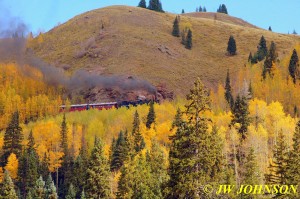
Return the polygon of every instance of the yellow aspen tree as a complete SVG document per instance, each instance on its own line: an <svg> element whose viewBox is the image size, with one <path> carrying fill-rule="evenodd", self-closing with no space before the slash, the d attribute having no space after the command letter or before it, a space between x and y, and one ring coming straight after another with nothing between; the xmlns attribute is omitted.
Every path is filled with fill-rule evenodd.
<svg viewBox="0 0 300 199"><path fill-rule="evenodd" d="M15 154L13 153L12 152L8 158L8 161L6 166L5 167L5 168L9 173L12 179L16 179L17 178L18 168L18 160Z"/></svg>

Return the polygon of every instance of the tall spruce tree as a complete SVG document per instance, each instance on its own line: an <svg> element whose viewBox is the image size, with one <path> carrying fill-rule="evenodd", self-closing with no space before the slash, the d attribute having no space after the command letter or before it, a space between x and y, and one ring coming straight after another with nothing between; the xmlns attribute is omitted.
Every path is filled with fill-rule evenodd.
<svg viewBox="0 0 300 199"><path fill-rule="evenodd" d="M18 112L14 112L12 115L12 116L11 120L6 129L4 136L4 144L2 148L3 151L1 159L1 166L5 166L7 163L7 159L11 153L14 153L19 158L22 153L22 145L23 137L22 128L20 127L19 120L19 114Z"/></svg>
<svg viewBox="0 0 300 199"><path fill-rule="evenodd" d="M274 42L272 40L270 48L267 55L264 63L264 67L263 70L262 75L265 80L266 77L267 72L272 78L274 74L273 72L274 68L274 64L276 61L277 57L276 46Z"/></svg>
<svg viewBox="0 0 300 199"><path fill-rule="evenodd" d="M185 12L183 8L181 13L184 14Z"/></svg>
<svg viewBox="0 0 300 199"><path fill-rule="evenodd" d="M155 124L155 117L156 119L154 108L154 103L153 100L150 104L149 111L147 117L146 126L149 130L150 129L152 124Z"/></svg>
<svg viewBox="0 0 300 199"><path fill-rule="evenodd" d="M191 29L189 29L186 37L185 46L186 49L192 49L193 44L192 39L192 33Z"/></svg>
<svg viewBox="0 0 300 199"><path fill-rule="evenodd" d="M32 191L32 194L33 198L38 199L45 199L46 197L45 181L43 179L41 175L38 180L37 180L35 185Z"/></svg>
<svg viewBox="0 0 300 199"><path fill-rule="evenodd" d="M179 22L178 17L177 15L173 23L173 28L172 35L176 37L180 37L180 33Z"/></svg>
<svg viewBox="0 0 300 199"><path fill-rule="evenodd" d="M282 131L280 131L278 137L277 142L274 147L273 152L273 160L274 161L270 162L269 169L269 173L265 176L267 183L272 184L287 184L288 178L288 165L289 161L288 150L288 145L287 145L285 136L284 136Z"/></svg>
<svg viewBox="0 0 300 199"><path fill-rule="evenodd" d="M236 47L236 42L233 36L231 35L228 42L227 51L228 55L232 55L230 56L236 55L237 48Z"/></svg>
<svg viewBox="0 0 300 199"><path fill-rule="evenodd" d="M187 122L183 121L179 124L175 135L170 138L172 142L169 154L170 166L169 171L170 179L168 183L168 198L199 198L205 195L203 191L200 189L200 185L209 182L211 178L211 171L212 167L215 163L212 152L210 149L210 137L208 131L208 125L209 119L204 116L204 112L210 110L210 103L209 94L202 83L199 78L195 82L193 87L187 97L186 111L184 112L186 115L188 120Z"/></svg>
<svg viewBox="0 0 300 199"><path fill-rule="evenodd" d="M109 175L110 175L108 162L104 155L103 145L102 141L98 138L96 136L95 140L95 144L90 158L89 165L87 169L87 177L85 191L86 189L86 194L88 198L96 198L109 199L111 194L110 193L110 184Z"/></svg>
<svg viewBox="0 0 300 199"><path fill-rule="evenodd" d="M299 60L296 49L294 49L290 60L289 67L289 71L290 75L293 79L294 84L296 84L296 81L299 75L298 72L299 74L298 70L299 72Z"/></svg>
<svg viewBox="0 0 300 199"><path fill-rule="evenodd" d="M133 127L132 134L134 138L134 148L136 152L138 152L145 148L145 144L144 139L140 131L140 121L138 112L136 111L134 115Z"/></svg>
<svg viewBox="0 0 300 199"><path fill-rule="evenodd" d="M241 135L243 140L247 139L246 138L246 135L250 121L247 98L243 97L245 96L241 97L238 95L235 102L233 109L233 117L231 123L231 125L239 124L239 128L238 131Z"/></svg>
<svg viewBox="0 0 300 199"><path fill-rule="evenodd" d="M270 31L272 31L272 29L270 25L268 29Z"/></svg>
<svg viewBox="0 0 300 199"><path fill-rule="evenodd" d="M126 147L126 143L124 135L122 131L119 134L118 138L116 142L115 147L112 153L113 153L112 156L111 163L110 167L111 171L118 171L123 165L127 157L126 152L125 154Z"/></svg>
<svg viewBox="0 0 300 199"><path fill-rule="evenodd" d="M227 8L225 4L221 4L217 10L217 12L221 13L228 14Z"/></svg>
<svg viewBox="0 0 300 199"><path fill-rule="evenodd" d="M46 199L57 199L58 197L57 193L56 188L52 179L51 174L49 174L45 184L45 193Z"/></svg>
<svg viewBox="0 0 300 199"><path fill-rule="evenodd" d="M295 130L293 137L293 145L292 149L289 153L288 155L289 157L289 163L287 169L287 174L288 184L295 185L299 185L300 183L300 170L299 166L300 158L300 121L298 121L296 125Z"/></svg>
<svg viewBox="0 0 300 199"><path fill-rule="evenodd" d="M66 196L65 199L76 199L76 191L72 183L70 185Z"/></svg>
<svg viewBox="0 0 300 199"><path fill-rule="evenodd" d="M145 8L147 8L146 3L146 1L144 0L140 0L140 3L139 1L138 7Z"/></svg>
<svg viewBox="0 0 300 199"><path fill-rule="evenodd" d="M35 149L35 143L32 131L30 131L30 133L28 137L28 141L27 148L28 149L24 150L22 155L19 159L18 174L18 184L22 196L25 197L32 187L34 187L35 183L39 176L38 172L39 162L38 155Z"/></svg>
<svg viewBox="0 0 300 199"><path fill-rule="evenodd" d="M268 52L266 41L264 37L265 36L262 36L259 43L257 52L255 57L257 58L257 61L262 61L266 56Z"/></svg>
<svg viewBox="0 0 300 199"><path fill-rule="evenodd" d="M230 80L229 70L228 68L227 73L225 84L225 98L231 110L233 109L234 105L234 99L232 95L232 92Z"/></svg>
<svg viewBox="0 0 300 199"><path fill-rule="evenodd" d="M162 6L162 4L160 0L149 0L149 4L148 9L159 12L164 12Z"/></svg>
<svg viewBox="0 0 300 199"><path fill-rule="evenodd" d="M3 181L1 186L0 189L0 198L3 199L18 199L18 197L16 192L14 188L14 184L10 176L9 175L8 171L5 170L4 175Z"/></svg>

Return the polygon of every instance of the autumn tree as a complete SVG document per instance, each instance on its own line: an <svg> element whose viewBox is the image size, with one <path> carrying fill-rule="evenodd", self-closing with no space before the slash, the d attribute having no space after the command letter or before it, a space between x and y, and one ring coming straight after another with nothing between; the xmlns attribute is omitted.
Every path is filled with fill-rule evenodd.
<svg viewBox="0 0 300 199"><path fill-rule="evenodd" d="M6 129L4 136L4 144L2 148L3 152L3 154L1 158L1 164L2 166L6 165L7 161L7 159L11 153L13 153L18 157L21 155L22 151L22 145L23 137L22 128L20 127L19 120L19 114L20 113L16 112L14 113L13 114L11 120Z"/></svg>
<svg viewBox="0 0 300 199"><path fill-rule="evenodd" d="M192 33L191 29L189 29L186 37L185 44L185 48L191 50L193 45L192 40Z"/></svg>
<svg viewBox="0 0 300 199"><path fill-rule="evenodd" d="M150 0L149 2L148 9L151 10L159 12L164 12L162 6L162 4L160 0Z"/></svg>
<svg viewBox="0 0 300 199"><path fill-rule="evenodd" d="M299 67L299 60L296 49L294 49L290 60L289 67L289 71L290 75L293 79L294 84L296 84L296 79L298 78L299 74L298 75L299 71L298 73Z"/></svg>
<svg viewBox="0 0 300 199"><path fill-rule="evenodd" d="M241 135L243 140L246 139L246 134L248 127L250 123L250 119L249 115L248 104L247 99L243 96L244 97L240 97L240 95L238 95L234 104L233 111L233 117L231 123L231 125L236 125L236 123L239 127L238 126L238 131Z"/></svg>
<svg viewBox="0 0 300 199"><path fill-rule="evenodd" d="M233 36L231 35L228 42L227 51L228 55L232 55L230 56L236 55L237 48L236 47L236 42Z"/></svg>
<svg viewBox="0 0 300 199"><path fill-rule="evenodd" d="M229 70L228 68L227 73L225 84L225 98L227 102L228 103L230 108L232 109L234 105L234 100L233 98L231 85L230 80Z"/></svg>
<svg viewBox="0 0 300 199"><path fill-rule="evenodd" d="M4 178L2 184L0 188L0 198L3 199L18 199L18 197L14 188L14 184L10 176L9 175L8 171L5 171L4 174Z"/></svg>
<svg viewBox="0 0 300 199"><path fill-rule="evenodd" d="M150 104L149 111L147 117L146 126L149 130L150 129L152 124L155 124L155 117L156 119L154 108L154 103L153 100Z"/></svg>
<svg viewBox="0 0 300 199"><path fill-rule="evenodd" d="M173 28L172 35L176 37L180 37L180 33L179 22L178 17L177 15L173 23Z"/></svg>
<svg viewBox="0 0 300 199"><path fill-rule="evenodd" d="M7 165L5 166L5 170L8 171L12 179L16 179L17 177L19 162L15 154L13 153L12 152L8 158Z"/></svg>
<svg viewBox="0 0 300 199"><path fill-rule="evenodd" d="M138 7L145 8L147 8L146 3L146 1L144 0L140 0L140 3L139 1Z"/></svg>
<svg viewBox="0 0 300 199"><path fill-rule="evenodd" d="M89 198L98 198L109 199L110 197L110 192L109 169L109 165L107 160L104 156L103 144L101 140L100 139L96 137L94 147L90 158L89 165L87 169L87 173L86 188L85 186L86 193Z"/></svg>

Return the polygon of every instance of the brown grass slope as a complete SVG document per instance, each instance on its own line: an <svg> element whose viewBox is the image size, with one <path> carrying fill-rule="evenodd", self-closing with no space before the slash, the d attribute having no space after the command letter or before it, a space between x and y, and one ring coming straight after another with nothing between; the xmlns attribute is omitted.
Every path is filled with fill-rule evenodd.
<svg viewBox="0 0 300 199"><path fill-rule="evenodd" d="M257 28L234 18L226 15L218 14L215 21L204 13L195 17L187 15L181 15L181 24L190 25L193 31L193 50L187 50L181 43L181 38L172 37L171 33L174 19L176 15L168 13L159 13L136 7L118 6L113 6L91 11L78 16L44 34L42 39L34 39L31 45L37 55L48 62L61 67L67 67L70 72L82 68L95 73L106 75L114 74L119 75L136 76L147 80L156 85L160 83L166 84L168 88L178 94L187 92L195 78L199 76L210 86L215 86L219 82L224 82L226 71L229 68L233 74L246 64L250 50L255 53L260 37L264 35L269 44L275 40L280 57L291 52L295 43L300 41L299 37L288 35L279 34ZM232 57L226 56L227 42L231 34L236 38L238 54Z"/></svg>

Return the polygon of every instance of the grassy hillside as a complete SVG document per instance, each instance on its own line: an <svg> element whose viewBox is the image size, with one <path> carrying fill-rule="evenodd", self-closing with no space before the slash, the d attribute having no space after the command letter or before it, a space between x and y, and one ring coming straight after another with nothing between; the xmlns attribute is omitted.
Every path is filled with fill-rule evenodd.
<svg viewBox="0 0 300 199"><path fill-rule="evenodd" d="M64 68L71 72L83 68L91 72L106 75L114 74L118 75L135 76L148 80L155 85L166 84L168 89L173 90L177 94L186 93L196 77L200 76L207 85L216 86L218 82L224 82L227 67L235 75L239 69L245 65L250 51L254 52L261 36L264 35L269 45L272 40L276 42L280 58L289 53L300 40L298 36L280 34L260 29L239 19L218 13L216 21L211 13L199 13L181 15L181 28L191 27L193 31L193 50L187 50L181 43L181 38L172 37L171 33L174 19L176 15L168 13L159 13L140 8L121 6L112 6L88 12L78 16L46 33L39 36L30 43L29 47L33 48L36 54L48 62ZM238 54L233 57L226 56L227 41L231 34L236 38Z"/></svg>

